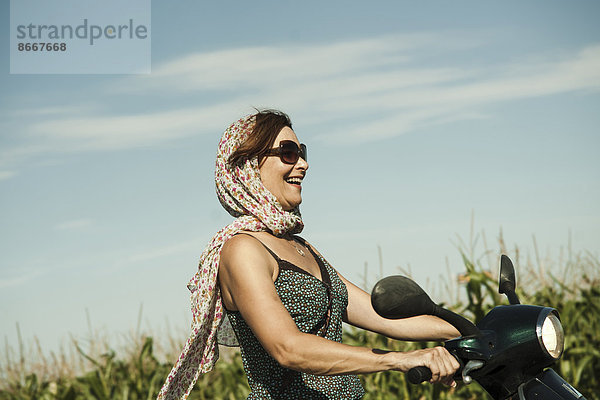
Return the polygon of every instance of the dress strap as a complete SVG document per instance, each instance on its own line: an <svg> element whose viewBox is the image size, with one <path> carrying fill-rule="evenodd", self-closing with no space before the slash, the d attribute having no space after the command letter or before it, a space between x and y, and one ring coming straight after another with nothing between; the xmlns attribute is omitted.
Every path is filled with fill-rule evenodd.
<svg viewBox="0 0 600 400"><path fill-rule="evenodd" d="M252 237L256 240L274 257L278 264L279 270L289 270L314 277L314 276L307 271L286 260L280 258L280 257L261 241L253 235L245 232L239 232L236 234L242 234L247 235ZM321 281L327 285L327 286L331 286L330 276L321 259L311 248L304 239L298 236L294 236L294 239L298 239L298 242L307 247L313 256L317 263L321 272Z"/></svg>
<svg viewBox="0 0 600 400"><path fill-rule="evenodd" d="M278 264L280 264L282 260L268 247L261 241L259 239L252 235L244 232L239 232L236 234L242 234L247 235L252 237L256 240L274 257Z"/></svg>

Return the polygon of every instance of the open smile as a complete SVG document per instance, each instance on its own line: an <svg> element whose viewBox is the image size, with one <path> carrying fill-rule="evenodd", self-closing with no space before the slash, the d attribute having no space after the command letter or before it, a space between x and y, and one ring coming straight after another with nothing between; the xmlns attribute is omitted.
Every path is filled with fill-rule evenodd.
<svg viewBox="0 0 600 400"><path fill-rule="evenodd" d="M300 187L303 179L302 177L290 177L284 180L286 181L286 182L292 185Z"/></svg>

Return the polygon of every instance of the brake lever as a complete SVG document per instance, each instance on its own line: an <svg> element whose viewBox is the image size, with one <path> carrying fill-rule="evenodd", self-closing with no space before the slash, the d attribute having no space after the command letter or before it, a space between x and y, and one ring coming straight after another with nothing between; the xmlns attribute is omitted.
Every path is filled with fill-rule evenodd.
<svg viewBox="0 0 600 400"><path fill-rule="evenodd" d="M471 371L479 369L485 365L485 363L481 360L469 360L462 370L462 378L463 382L467 385L471 383L474 379L469 375Z"/></svg>

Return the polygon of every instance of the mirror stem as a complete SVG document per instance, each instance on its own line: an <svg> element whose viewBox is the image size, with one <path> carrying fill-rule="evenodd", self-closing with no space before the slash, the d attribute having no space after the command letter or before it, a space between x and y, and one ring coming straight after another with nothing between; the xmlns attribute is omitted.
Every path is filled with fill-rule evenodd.
<svg viewBox="0 0 600 400"><path fill-rule="evenodd" d="M520 304L520 301L517 295L514 291L510 291L505 293L509 301L509 304L513 305L518 304Z"/></svg>
<svg viewBox="0 0 600 400"><path fill-rule="evenodd" d="M480 331L472 322L461 316L451 311L437 305L435 305L433 315L438 317L451 324L460 332L462 336L477 336L482 335Z"/></svg>

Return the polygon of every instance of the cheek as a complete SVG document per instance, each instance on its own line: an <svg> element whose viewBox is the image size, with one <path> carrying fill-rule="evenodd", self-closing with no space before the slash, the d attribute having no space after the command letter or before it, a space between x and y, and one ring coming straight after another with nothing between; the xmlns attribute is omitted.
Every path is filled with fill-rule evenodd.
<svg viewBox="0 0 600 400"><path fill-rule="evenodd" d="M263 168L260 172L260 177L263 184L268 190L272 192L276 189L277 185L277 179L278 181L277 175L273 169L271 168Z"/></svg>

